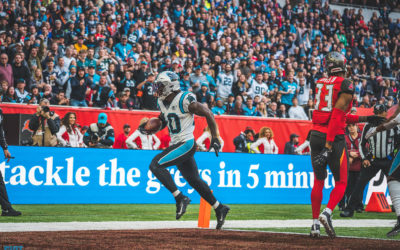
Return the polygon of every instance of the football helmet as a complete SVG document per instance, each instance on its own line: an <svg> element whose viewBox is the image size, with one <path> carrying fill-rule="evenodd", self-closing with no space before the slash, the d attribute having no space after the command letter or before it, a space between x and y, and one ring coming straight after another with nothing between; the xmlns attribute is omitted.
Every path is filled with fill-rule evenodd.
<svg viewBox="0 0 400 250"><path fill-rule="evenodd" d="M336 75L334 74L341 73L345 73L346 71L346 59L341 53L337 52L329 52L324 59L324 67L326 70L329 76Z"/></svg>
<svg viewBox="0 0 400 250"><path fill-rule="evenodd" d="M159 99L163 100L168 96L175 91L181 90L180 89L179 76L175 73L171 71L165 71L158 74L154 83L154 90L157 94Z"/></svg>

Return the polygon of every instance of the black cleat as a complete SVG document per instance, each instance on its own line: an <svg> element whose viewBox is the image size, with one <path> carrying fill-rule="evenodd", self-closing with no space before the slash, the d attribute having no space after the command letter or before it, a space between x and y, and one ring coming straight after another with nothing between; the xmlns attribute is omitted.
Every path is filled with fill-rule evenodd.
<svg viewBox="0 0 400 250"><path fill-rule="evenodd" d="M221 205L223 206L219 209L217 209L215 210L217 219L217 224L216 229L221 229L224 224L225 220L226 217L230 209L230 207L225 205Z"/></svg>
<svg viewBox="0 0 400 250"><path fill-rule="evenodd" d="M183 216L186 211L187 206L189 205L191 201L189 197L183 195L183 197L177 201L176 202L176 220L178 220Z"/></svg>
<svg viewBox="0 0 400 250"><path fill-rule="evenodd" d="M345 210L340 213L340 217L353 217L354 213L354 211L347 208Z"/></svg>
<svg viewBox="0 0 400 250"><path fill-rule="evenodd" d="M12 208L11 208L7 210L2 210L1 216L21 216L22 213L19 211L15 210Z"/></svg>
<svg viewBox="0 0 400 250"><path fill-rule="evenodd" d="M336 237L336 234L332 224L332 217L328 212L324 211L320 214L319 219L319 220L324 227L326 231L326 232L331 239L332 237L332 239Z"/></svg>
<svg viewBox="0 0 400 250"><path fill-rule="evenodd" d="M391 231L387 233L387 237L391 237L395 236L400 233L400 222L398 221Z"/></svg>
<svg viewBox="0 0 400 250"><path fill-rule="evenodd" d="M321 237L320 236L320 225L318 224L313 224L311 228L310 235L310 237L315 238Z"/></svg>

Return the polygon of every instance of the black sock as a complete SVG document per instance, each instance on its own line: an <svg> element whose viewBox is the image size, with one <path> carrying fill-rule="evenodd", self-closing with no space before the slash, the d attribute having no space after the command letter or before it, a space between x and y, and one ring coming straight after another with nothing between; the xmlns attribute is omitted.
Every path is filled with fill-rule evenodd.
<svg viewBox="0 0 400 250"><path fill-rule="evenodd" d="M175 197L176 202L177 201L181 200L184 196L182 192L180 193L179 194L179 195Z"/></svg>
<svg viewBox="0 0 400 250"><path fill-rule="evenodd" d="M400 223L400 216L397 217L398 223Z"/></svg>

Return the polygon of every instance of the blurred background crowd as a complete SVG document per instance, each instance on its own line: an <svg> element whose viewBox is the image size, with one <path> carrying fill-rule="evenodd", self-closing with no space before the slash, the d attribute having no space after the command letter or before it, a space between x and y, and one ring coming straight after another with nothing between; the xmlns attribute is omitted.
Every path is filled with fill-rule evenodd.
<svg viewBox="0 0 400 250"><path fill-rule="evenodd" d="M323 58L329 51L340 51L348 61L348 74L355 82L354 106L370 108L378 103L390 107L398 102L400 55L400 19L394 20L389 17L389 13L399 6L399 1L370 0L352 1L352 3L371 4L379 7L369 20L365 20L361 9L347 8L342 14L331 8L328 0L308 0L288 1L282 6L275 0L250 1L246 0L176 0L172 1L158 0L135 1L119 0L64 0L48 1L26 0L0 1L0 77L2 102L36 104L45 98L53 105L88 106L112 109L135 109L158 110L152 84L160 71L170 70L178 73L181 79L181 90L194 92L198 100L208 106L215 114L310 119L310 111L314 106L315 82L324 75Z"/></svg>

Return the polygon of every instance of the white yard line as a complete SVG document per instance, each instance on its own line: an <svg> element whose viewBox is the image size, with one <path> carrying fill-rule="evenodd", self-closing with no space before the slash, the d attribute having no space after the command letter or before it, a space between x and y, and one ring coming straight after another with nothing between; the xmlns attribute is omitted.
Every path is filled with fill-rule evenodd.
<svg viewBox="0 0 400 250"><path fill-rule="evenodd" d="M64 231L87 230L134 230L157 229L190 228L197 228L197 221L112 221L108 222L65 222L13 223L0 223L0 232L21 232L44 231ZM310 227L312 222L308 219L303 220L227 220L225 223L224 228L297 228ZM363 219L357 220L334 220L332 224L336 227L347 227L351 228L370 227L393 227L395 220ZM210 228L215 228L216 224L216 220L210 222Z"/></svg>

